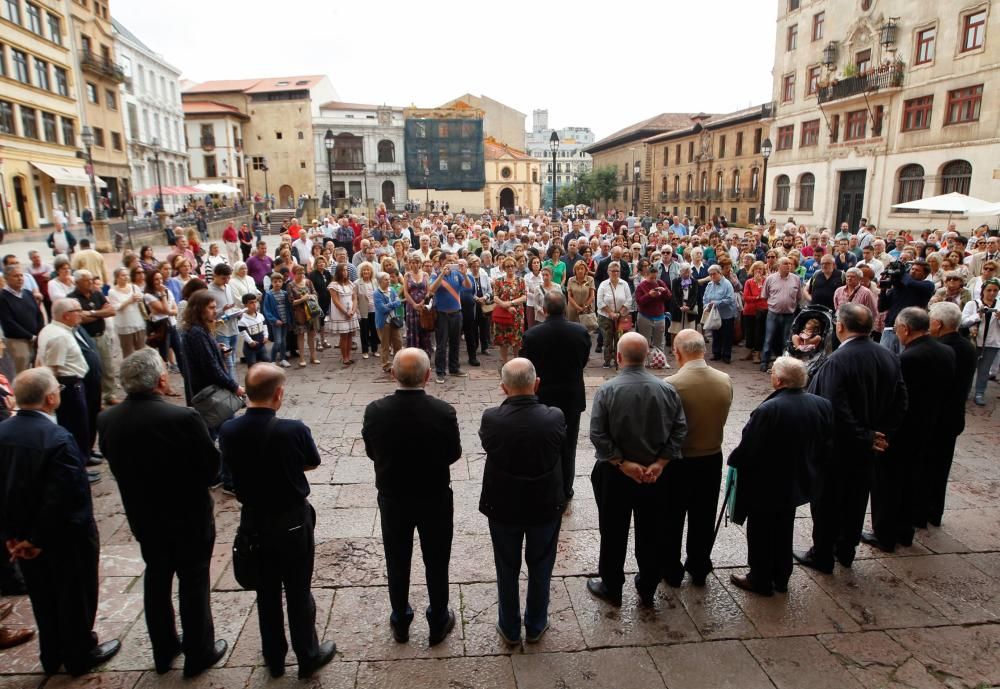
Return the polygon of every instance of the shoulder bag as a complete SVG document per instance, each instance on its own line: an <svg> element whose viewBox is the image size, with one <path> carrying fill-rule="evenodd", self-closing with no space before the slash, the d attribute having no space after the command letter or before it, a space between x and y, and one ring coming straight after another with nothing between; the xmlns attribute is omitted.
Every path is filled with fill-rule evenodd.
<svg viewBox="0 0 1000 689"><path fill-rule="evenodd" d="M429 294L424 300L419 309L419 324L421 329L425 331L434 331L436 328L437 316L437 312L433 307L433 297Z"/></svg>
<svg viewBox="0 0 1000 689"><path fill-rule="evenodd" d="M233 417L235 413L245 406L244 400L228 389L213 383L200 391L191 399L191 405L201 416L210 430L218 429L226 421Z"/></svg>
<svg viewBox="0 0 1000 689"><path fill-rule="evenodd" d="M258 530L247 528L242 522L238 527L232 546L233 574L238 584L245 590L256 590L259 584L261 559L261 538ZM272 417L267 426L264 443L265 450L278 417Z"/></svg>

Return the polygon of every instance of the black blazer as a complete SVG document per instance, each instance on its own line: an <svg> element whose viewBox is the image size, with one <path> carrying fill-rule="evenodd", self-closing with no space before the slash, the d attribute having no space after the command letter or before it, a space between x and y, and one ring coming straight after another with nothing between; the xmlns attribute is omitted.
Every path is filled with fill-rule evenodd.
<svg viewBox="0 0 1000 689"><path fill-rule="evenodd" d="M562 317L551 317L524 332L522 343L521 355L532 362L541 381L537 396L542 404L558 407L565 412L580 412L586 408L585 390L583 372L588 362L591 345L591 338L585 327L578 323L571 322Z"/></svg>
<svg viewBox="0 0 1000 689"><path fill-rule="evenodd" d="M799 390L783 389L774 392L753 411L743 430L741 441L728 459L728 464L738 469L735 510L734 516L739 524L748 512L785 510L809 502L816 494L823 467L829 462L833 429L829 421L834 410L829 400Z"/></svg>
<svg viewBox="0 0 1000 689"><path fill-rule="evenodd" d="M542 404L535 395L509 397L498 407L488 409L483 413L479 433L486 456L479 510L488 517L502 523L518 525L533 525L546 523L558 518L565 505L561 464L561 448L567 431L562 410Z"/></svg>
<svg viewBox="0 0 1000 689"><path fill-rule="evenodd" d="M970 339L955 331L939 337L938 341L952 350L955 356L955 376L944 381L946 387L945 398L942 402L944 406L942 415L945 420L946 432L956 437L964 431L966 403L971 389L976 370L978 356L976 348ZM934 375L932 371L927 375Z"/></svg>
<svg viewBox="0 0 1000 689"><path fill-rule="evenodd" d="M900 354L900 366L908 397L908 410L897 431L890 439L890 447L919 449L927 445L929 425L938 423L942 418L942 414L950 402L942 390L942 381L952 381L955 377L955 355L952 350L928 334L909 343Z"/></svg>
<svg viewBox="0 0 1000 689"><path fill-rule="evenodd" d="M208 490L220 470L220 457L202 418L194 409L171 404L156 393L139 394L131 393L118 405L108 408L98 416L99 445L117 482L131 530L138 541L166 536L180 536L200 544L214 538L213 500Z"/></svg>
<svg viewBox="0 0 1000 689"><path fill-rule="evenodd" d="M23 410L0 424L0 532L4 537L25 540L42 549L66 539L75 539L81 532L96 534L90 488L83 458L73 435L40 412Z"/></svg>
<svg viewBox="0 0 1000 689"><path fill-rule="evenodd" d="M697 319L696 313L701 303L699 297L699 287L696 280L692 277L692 283L688 291L688 297L686 301L683 298L683 290L680 277L675 277L670 286L671 292L671 296L670 309L671 317L674 322L679 322L682 314L680 307L686 305L689 307L688 317L690 322Z"/></svg>
<svg viewBox="0 0 1000 689"><path fill-rule="evenodd" d="M822 364L810 382L809 391L830 401L833 405L834 445L839 455L848 460L863 460L871 458L875 431L889 435L897 429L907 412L908 395L900 369L899 358L888 349L872 341L868 336L858 336L842 345Z"/></svg>
<svg viewBox="0 0 1000 689"><path fill-rule="evenodd" d="M367 456L373 460L376 477L376 486L380 494L396 500L424 501L450 497L450 466L462 456L462 449L456 412L450 404L429 395L422 389L401 390L372 402L365 409L362 432Z"/></svg>
<svg viewBox="0 0 1000 689"><path fill-rule="evenodd" d="M607 256L598 263L595 272L595 288L608 279L608 268L613 259L611 256ZM625 281L632 290L632 284L630 279L631 275L631 270L627 261L623 258L619 260L621 268L620 279Z"/></svg>

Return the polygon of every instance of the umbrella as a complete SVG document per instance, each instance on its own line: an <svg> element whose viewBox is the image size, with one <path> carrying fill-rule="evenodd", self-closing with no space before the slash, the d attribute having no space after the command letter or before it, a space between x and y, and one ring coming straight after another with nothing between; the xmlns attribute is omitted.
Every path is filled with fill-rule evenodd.
<svg viewBox="0 0 1000 689"><path fill-rule="evenodd" d="M893 205L894 209L919 210L938 212L948 212L949 218L953 214L969 215L976 214L985 214L980 211L992 208L998 205L956 192Z"/></svg>

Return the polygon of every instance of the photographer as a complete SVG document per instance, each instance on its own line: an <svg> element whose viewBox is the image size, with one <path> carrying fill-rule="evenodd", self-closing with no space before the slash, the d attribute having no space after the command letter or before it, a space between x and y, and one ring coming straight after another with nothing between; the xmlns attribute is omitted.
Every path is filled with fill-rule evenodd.
<svg viewBox="0 0 1000 689"><path fill-rule="evenodd" d="M900 352L900 344L893 330L895 320L900 311L908 307L915 306L925 309L934 293L934 283L926 279L929 273L928 263L923 258L908 264L898 261L891 262L885 269L879 281L880 294L878 300L878 310L887 312L884 329L880 343L891 351L897 354Z"/></svg>
<svg viewBox="0 0 1000 689"><path fill-rule="evenodd" d="M974 402L977 406L985 406L985 392L989 378L989 370L1000 349L1000 323L997 318L997 296L1000 291L1000 282L995 277L984 282L981 298L967 303L962 314L961 326L970 327L978 352Z"/></svg>

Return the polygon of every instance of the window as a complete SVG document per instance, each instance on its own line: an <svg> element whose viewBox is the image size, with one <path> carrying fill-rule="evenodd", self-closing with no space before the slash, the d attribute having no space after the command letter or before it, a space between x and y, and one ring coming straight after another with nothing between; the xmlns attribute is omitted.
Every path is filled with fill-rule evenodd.
<svg viewBox="0 0 1000 689"><path fill-rule="evenodd" d="M117 95L114 90L106 89L106 108L113 110L117 110Z"/></svg>
<svg viewBox="0 0 1000 689"><path fill-rule="evenodd" d="M693 162L694 156L694 142L690 141L688 144L687 162Z"/></svg>
<svg viewBox="0 0 1000 689"><path fill-rule="evenodd" d="M784 76L782 84L782 98L783 102L789 102L794 100L795 77L794 73L789 75Z"/></svg>
<svg viewBox="0 0 1000 689"><path fill-rule="evenodd" d="M394 142L387 140L381 140L378 145L378 162L383 163L391 163L395 162L395 155Z"/></svg>
<svg viewBox="0 0 1000 689"><path fill-rule="evenodd" d="M787 150L793 148L794 129L794 125L778 127L777 136L776 150Z"/></svg>
<svg viewBox="0 0 1000 689"><path fill-rule="evenodd" d="M254 171L264 170L263 169L265 165L265 160L263 156L251 156L251 166Z"/></svg>
<svg viewBox="0 0 1000 689"><path fill-rule="evenodd" d="M946 163L942 169L941 177L942 187L941 194L956 192L968 195L970 188L972 168L968 162L963 160L957 160Z"/></svg>
<svg viewBox="0 0 1000 689"><path fill-rule="evenodd" d="M985 34L986 10L980 10L964 16L963 21L961 52L965 52L983 47Z"/></svg>
<svg viewBox="0 0 1000 689"><path fill-rule="evenodd" d="M693 180L693 175L689 174L686 181L686 192L690 193L694 191Z"/></svg>
<svg viewBox="0 0 1000 689"><path fill-rule="evenodd" d="M204 159L205 177L217 177L217 170L216 155L205 155Z"/></svg>
<svg viewBox="0 0 1000 689"><path fill-rule="evenodd" d="M847 113L846 124L845 141L864 139L866 135L867 121L867 117L868 113L866 109L863 109Z"/></svg>
<svg viewBox="0 0 1000 689"><path fill-rule="evenodd" d="M899 176L899 185L896 203L904 203L917 200L923 198L924 180L924 171L921 165L909 164L900 169Z"/></svg>
<svg viewBox="0 0 1000 689"><path fill-rule="evenodd" d="M797 43L798 27L796 23L787 28L786 37L786 52L795 50L797 47Z"/></svg>
<svg viewBox="0 0 1000 689"><path fill-rule="evenodd" d="M871 69L871 56L872 52L871 49L866 49L856 53L855 58L855 65L859 74L863 74Z"/></svg>
<svg viewBox="0 0 1000 689"><path fill-rule="evenodd" d="M840 115L836 114L831 118L830 123L830 143L836 143L839 137L840 121Z"/></svg>
<svg viewBox="0 0 1000 689"><path fill-rule="evenodd" d="M57 132L56 117L54 114L42 111L41 116L42 114L42 127L43 137L46 142L54 143L58 143Z"/></svg>
<svg viewBox="0 0 1000 689"><path fill-rule="evenodd" d="M96 85L87 81L86 88L87 98L89 102L94 104L98 103L98 93Z"/></svg>
<svg viewBox="0 0 1000 689"><path fill-rule="evenodd" d="M20 109L22 129L22 136L33 139L38 139L37 114L35 109L26 107L22 105Z"/></svg>
<svg viewBox="0 0 1000 689"><path fill-rule="evenodd" d="M799 178L798 193L798 202L796 208L799 211L812 211L813 205L815 182L815 176L811 173L805 173Z"/></svg>
<svg viewBox="0 0 1000 689"><path fill-rule="evenodd" d="M13 106L10 102L6 101L0 100L0 134L14 135L16 133Z"/></svg>
<svg viewBox="0 0 1000 689"><path fill-rule="evenodd" d="M303 140L304 138L304 132L302 131L298 131L297 133L297 137L299 140Z"/></svg>
<svg viewBox="0 0 1000 689"><path fill-rule="evenodd" d="M3 16L10 21L16 24L21 24L21 15L20 11L19 0L4 0L3 8L4 10Z"/></svg>
<svg viewBox="0 0 1000 689"><path fill-rule="evenodd" d="M824 34L825 12L819 12L813 16L811 39L813 41L817 41L822 39Z"/></svg>
<svg viewBox="0 0 1000 689"><path fill-rule="evenodd" d="M789 205L790 185L788 175L779 175L775 180L775 191L774 210L779 211L783 211L788 210Z"/></svg>
<svg viewBox="0 0 1000 689"><path fill-rule="evenodd" d="M754 132L754 139L753 152L755 155L760 153L762 140L762 128L757 128Z"/></svg>
<svg viewBox="0 0 1000 689"><path fill-rule="evenodd" d="M60 17L51 13L47 13L47 20L49 32L49 37L51 41L57 44L62 44L61 21Z"/></svg>
<svg viewBox="0 0 1000 689"><path fill-rule="evenodd" d="M94 140L94 145L103 148L105 145L105 141L104 132L103 128L95 127L93 128Z"/></svg>
<svg viewBox="0 0 1000 689"><path fill-rule="evenodd" d="M872 136L881 136L884 117L884 111L885 109L883 105L875 105L872 121Z"/></svg>
<svg viewBox="0 0 1000 689"><path fill-rule="evenodd" d="M5 77L7 76L6 59L5 55L6 51L4 46L0 43L0 76Z"/></svg>
<svg viewBox="0 0 1000 689"><path fill-rule="evenodd" d="M733 171L732 176L732 190L738 194L740 190L741 186L740 172L738 169Z"/></svg>
<svg viewBox="0 0 1000 689"><path fill-rule="evenodd" d="M721 170L716 173L716 180L715 191L720 194L723 192L724 184L724 174Z"/></svg>
<svg viewBox="0 0 1000 689"><path fill-rule="evenodd" d="M48 68L48 63L35 57L34 59L34 63L36 79L36 86L45 90L50 90L50 84Z"/></svg>
<svg viewBox="0 0 1000 689"><path fill-rule="evenodd" d="M65 117L60 117L62 132L63 145L68 146L76 146L75 133L75 124L73 120Z"/></svg>
<svg viewBox="0 0 1000 689"><path fill-rule="evenodd" d="M137 108L134 103L127 104L128 122L128 137L131 139L136 141L140 140L140 133Z"/></svg>
<svg viewBox="0 0 1000 689"><path fill-rule="evenodd" d="M120 133L112 131L111 136L112 148L117 151L122 151L122 138Z"/></svg>
<svg viewBox="0 0 1000 689"><path fill-rule="evenodd" d="M623 200L624 202L628 202L628 187L623 188Z"/></svg>
<svg viewBox="0 0 1000 689"><path fill-rule="evenodd" d="M283 133L279 131L277 132L275 132L275 137L277 140L281 140L283 137Z"/></svg>
<svg viewBox="0 0 1000 689"><path fill-rule="evenodd" d="M33 32L39 35L43 35L42 20L41 10L38 6L30 3L26 3L26 13L28 28Z"/></svg>
<svg viewBox="0 0 1000 689"><path fill-rule="evenodd" d="M743 132L737 132L736 136L735 149L735 156L738 157L742 155L743 143Z"/></svg>
<svg viewBox="0 0 1000 689"><path fill-rule="evenodd" d="M85 34L81 34L81 49L84 54L88 54L92 52L92 46L90 37Z"/></svg>
<svg viewBox="0 0 1000 689"><path fill-rule="evenodd" d="M814 66L807 69L807 95L812 95L817 93L819 89L819 81L821 73L821 66Z"/></svg>
<svg viewBox="0 0 1000 689"><path fill-rule="evenodd" d="M680 176L675 174L673 181L673 194L680 194Z"/></svg>
<svg viewBox="0 0 1000 689"><path fill-rule="evenodd" d="M800 4L800 0L788 0L788 11L791 12L799 9Z"/></svg>
<svg viewBox="0 0 1000 689"><path fill-rule="evenodd" d="M726 136L722 134L719 138L719 149L718 158L724 158L726 153Z"/></svg>
<svg viewBox="0 0 1000 689"><path fill-rule="evenodd" d="M820 125L820 119L816 119L804 122L801 124L800 147L814 146L818 144Z"/></svg>
<svg viewBox="0 0 1000 689"><path fill-rule="evenodd" d="M56 92L62 96L69 97L68 79L67 72L64 68L55 65L53 68L55 80Z"/></svg>
<svg viewBox="0 0 1000 689"><path fill-rule="evenodd" d="M701 181L700 190L704 193L708 191L708 176L707 172L701 172Z"/></svg>
<svg viewBox="0 0 1000 689"><path fill-rule="evenodd" d="M916 52L914 62L915 65L928 63L934 61L935 51L936 28L932 27L924 30L917 33L916 46Z"/></svg>
<svg viewBox="0 0 1000 689"><path fill-rule="evenodd" d="M980 85L949 91L946 109L946 125L977 121L979 117L983 90L983 85Z"/></svg>
<svg viewBox="0 0 1000 689"><path fill-rule="evenodd" d="M25 84L30 84L27 56L24 52L12 48L11 52L14 69L14 78Z"/></svg>
<svg viewBox="0 0 1000 689"><path fill-rule="evenodd" d="M681 164L681 145L679 142L675 147L675 164Z"/></svg>
<svg viewBox="0 0 1000 689"><path fill-rule="evenodd" d="M756 194L759 187L759 169L755 167L751 169L751 189L754 194Z"/></svg>

